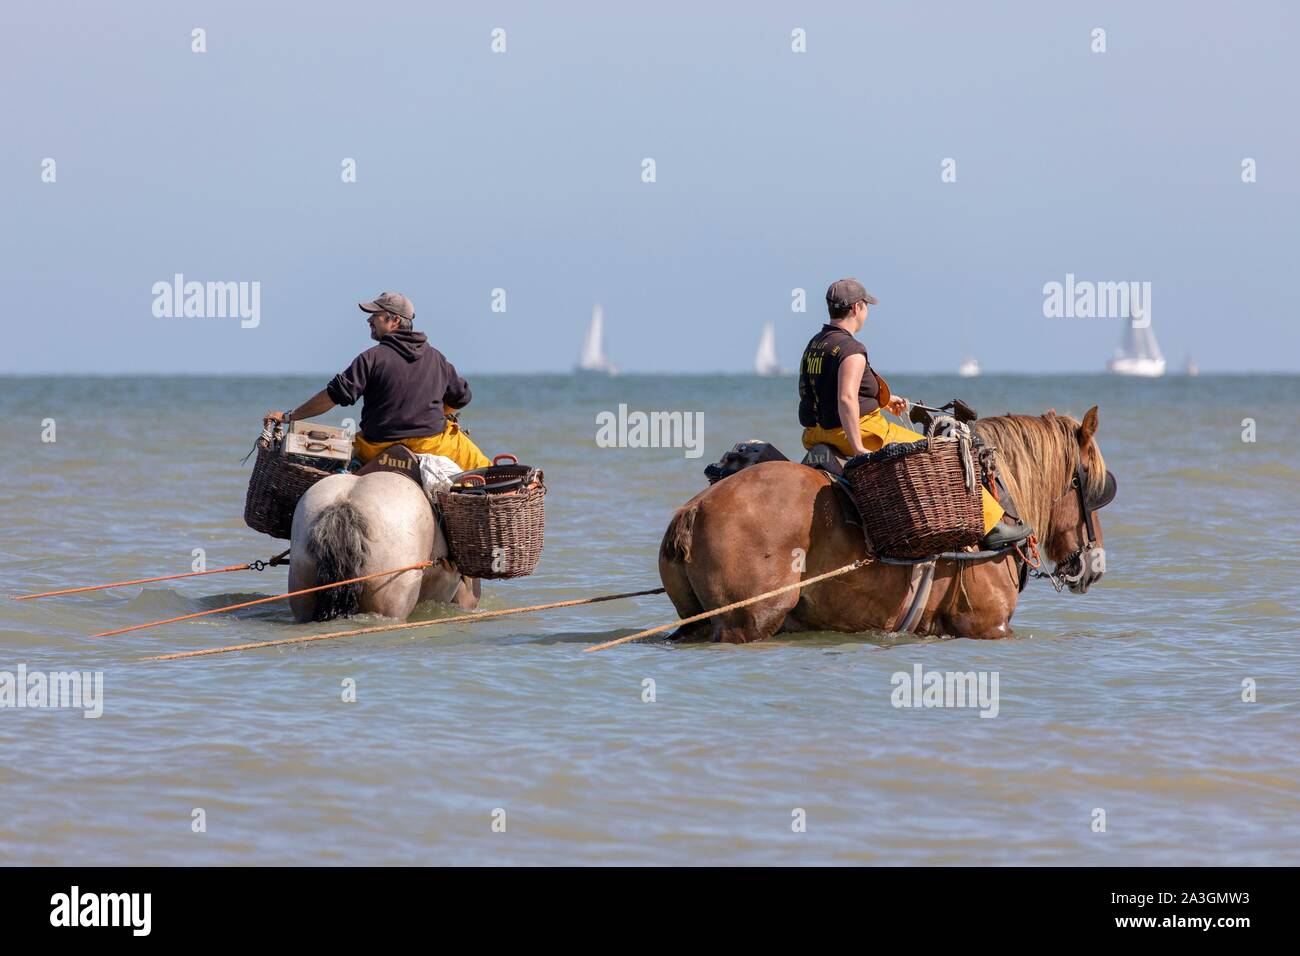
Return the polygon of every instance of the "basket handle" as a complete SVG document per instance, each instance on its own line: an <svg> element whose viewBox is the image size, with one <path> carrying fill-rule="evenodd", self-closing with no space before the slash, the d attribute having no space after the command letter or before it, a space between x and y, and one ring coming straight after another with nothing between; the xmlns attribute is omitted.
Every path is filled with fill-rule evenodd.
<svg viewBox="0 0 1300 956"><path fill-rule="evenodd" d="M492 460L492 465L495 466L499 463L501 459L510 459L510 464L518 464L518 459L514 454L504 453L495 456Z"/></svg>
<svg viewBox="0 0 1300 956"><path fill-rule="evenodd" d="M476 482L480 485L485 486L486 484L486 479L481 475L467 475L456 484L464 486Z"/></svg>

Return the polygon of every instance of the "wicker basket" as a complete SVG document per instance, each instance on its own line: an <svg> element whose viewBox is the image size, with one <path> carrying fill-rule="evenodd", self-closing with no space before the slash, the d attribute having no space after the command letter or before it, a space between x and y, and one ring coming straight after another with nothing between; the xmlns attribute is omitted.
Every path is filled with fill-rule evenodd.
<svg viewBox="0 0 1300 956"><path fill-rule="evenodd" d="M979 485L968 491L957 439L939 438L887 445L882 450L857 457L846 464L844 472L873 550L879 555L903 558L922 558L975 545L983 533L983 511Z"/></svg>
<svg viewBox="0 0 1300 956"><path fill-rule="evenodd" d="M293 514L298 501L311 486L331 473L293 460L278 453L265 438L260 438L256 448L256 460L248 486L244 514L245 523L253 529L281 539L290 539Z"/></svg>
<svg viewBox="0 0 1300 956"><path fill-rule="evenodd" d="M496 464L500 459L514 456L498 456L493 466L463 473L453 479L451 488L439 492L438 499L447 535L450 556L462 574L473 578L501 579L525 576L532 573L539 562L544 540L544 498L546 493L543 471L514 463L507 465Z"/></svg>

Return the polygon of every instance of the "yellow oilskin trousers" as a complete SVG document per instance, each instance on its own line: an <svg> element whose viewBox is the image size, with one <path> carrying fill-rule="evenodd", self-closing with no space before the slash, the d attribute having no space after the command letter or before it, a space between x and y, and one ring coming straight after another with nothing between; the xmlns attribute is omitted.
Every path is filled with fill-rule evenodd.
<svg viewBox="0 0 1300 956"><path fill-rule="evenodd" d="M911 442L923 439L923 435L889 421L879 408L859 418L859 424L863 446L869 451L877 451L886 444ZM854 454L843 428L825 429L817 425L804 430L802 439L805 449L811 449L815 444L823 443L831 445L845 455L850 457ZM1000 521L1005 512L985 487L981 487L983 508L984 530L985 535Z"/></svg>
<svg viewBox="0 0 1300 956"><path fill-rule="evenodd" d="M417 454L430 454L444 456L455 462L465 470L470 470L488 466L492 463L460 428L456 422L449 420L441 434L402 439L388 442L370 442L359 433L354 436L354 455L363 465L393 444L403 444Z"/></svg>

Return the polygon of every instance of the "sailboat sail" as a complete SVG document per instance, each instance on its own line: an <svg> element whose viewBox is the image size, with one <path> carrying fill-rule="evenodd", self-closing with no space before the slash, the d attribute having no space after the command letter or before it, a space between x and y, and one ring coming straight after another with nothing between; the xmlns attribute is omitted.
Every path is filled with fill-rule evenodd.
<svg viewBox="0 0 1300 956"><path fill-rule="evenodd" d="M592 317L578 362L578 370L614 375L616 370L604 353L603 338L603 308L597 303L593 309Z"/></svg>
<svg viewBox="0 0 1300 956"><path fill-rule="evenodd" d="M1110 370L1118 374L1156 377L1164 375L1166 362L1150 325L1135 329L1129 321L1125 326L1125 331L1115 357L1108 365Z"/></svg>
<svg viewBox="0 0 1300 956"><path fill-rule="evenodd" d="M764 326L755 360L755 370L758 375L768 376L780 374L781 370L776 350L774 324L769 322Z"/></svg>
<svg viewBox="0 0 1300 956"><path fill-rule="evenodd" d="M1151 327L1135 328L1130 323L1126 328L1125 335L1119 350L1118 358L1161 361L1164 359Z"/></svg>

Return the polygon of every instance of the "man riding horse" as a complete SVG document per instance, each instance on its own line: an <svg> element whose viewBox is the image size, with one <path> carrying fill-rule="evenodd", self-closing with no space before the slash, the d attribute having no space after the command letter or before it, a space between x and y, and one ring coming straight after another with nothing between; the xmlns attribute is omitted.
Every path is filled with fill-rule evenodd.
<svg viewBox="0 0 1300 956"><path fill-rule="evenodd" d="M285 422L316 417L337 406L350 406L365 397L359 430L354 439L354 455L363 465L385 449L399 442L418 454L447 456L465 471L488 466L490 462L461 429L452 414L467 405L472 397L468 383L438 349L430 346L424 333L413 331L414 307L406 295L387 291L372 301L359 303L359 307L367 316L371 338L379 343L359 355L321 391L293 410L268 412L266 417Z"/></svg>
<svg viewBox="0 0 1300 956"><path fill-rule="evenodd" d="M290 606L297 621L322 620L364 612L405 619L419 602L435 600L474 609L480 593L479 581L462 576L450 558L448 544L421 485L389 470L363 470L326 476L310 486L299 501L293 517L289 574ZM358 303L378 344L361 353L321 391L292 411L267 413L267 418L284 421L317 417L337 405L349 406L364 398L360 429L354 437L354 455L363 465L398 443L415 453L445 456L464 471L489 466L490 462L459 427L453 413L470 402L470 388L451 363L418 332L413 331L414 307L405 295L387 291L372 301ZM312 590L366 576L370 579L340 587ZM391 574L375 576L386 568L408 568Z"/></svg>
<svg viewBox="0 0 1300 956"><path fill-rule="evenodd" d="M800 364L799 391L799 423L804 426L803 443L806 449L825 443L850 457L881 449L886 444L917 441L924 436L887 420L882 413L883 408L901 416L909 408L907 399L891 394L887 382L870 367L865 346L854 337L867 321L868 306L879 303L855 278L844 278L832 284L826 294L829 320L807 345ZM984 533L980 546L987 551L1005 548L1029 536L1033 529L1015 517L1015 507L1004 491L1002 497L1005 507L982 487Z"/></svg>

